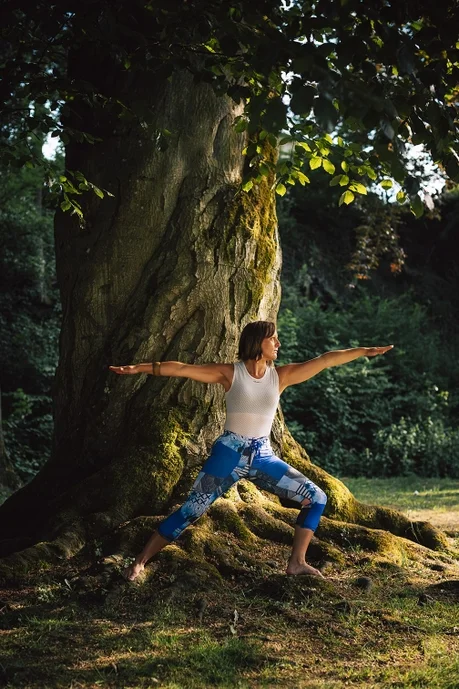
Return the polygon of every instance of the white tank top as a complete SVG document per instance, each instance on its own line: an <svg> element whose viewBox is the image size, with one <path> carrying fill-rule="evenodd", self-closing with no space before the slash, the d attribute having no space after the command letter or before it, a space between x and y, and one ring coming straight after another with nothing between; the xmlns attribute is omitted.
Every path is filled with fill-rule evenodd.
<svg viewBox="0 0 459 689"><path fill-rule="evenodd" d="M234 364L234 372L232 384L225 396L227 413L225 425L225 429L246 437L255 438L269 436L279 400L279 378L275 366L267 366L264 376L259 379L252 377L247 370L245 363L241 361Z"/></svg>

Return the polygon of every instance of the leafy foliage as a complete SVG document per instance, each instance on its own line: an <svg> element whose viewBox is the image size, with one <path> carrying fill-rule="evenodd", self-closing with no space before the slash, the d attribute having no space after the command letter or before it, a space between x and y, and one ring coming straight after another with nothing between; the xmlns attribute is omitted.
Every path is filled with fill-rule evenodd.
<svg viewBox="0 0 459 689"><path fill-rule="evenodd" d="M302 385L288 388L283 395L283 406L288 424L298 440L304 444L318 463L331 472L354 475L390 475L416 472L422 475L444 475L459 476L459 434L453 429L459 401L454 391L459 377L459 367L450 364L457 359L457 346L442 344L441 333L432 329L426 310L415 301L411 293L387 299L370 295L361 287L351 301L343 307L323 309L318 301L310 302L293 312L289 309L282 310L278 322L282 346L282 360L306 360L329 350L382 342L395 342L397 348L380 360L360 359L348 365L329 369Z"/></svg>
<svg viewBox="0 0 459 689"><path fill-rule="evenodd" d="M362 345L394 343L396 348L381 359L358 360L346 366L329 369L305 384L285 391L283 405L289 427L317 461L333 472L375 475L388 475L416 471L425 475L458 475L457 414L459 406L458 387L459 380L457 319L459 314L458 272L454 257L457 241L458 193L450 191L437 201L438 211L417 220L410 214L369 194L348 212L334 208L334 199L320 183L312 182L314 193L306 197L296 191L279 205L280 234L284 252L283 299L278 323L282 342L281 361L300 361L314 357L327 350ZM371 264L371 242L378 241L382 230L389 236L391 227L400 241L399 251L406 253L406 263L394 270L397 253L393 252ZM352 244L357 234L357 252Z"/></svg>
<svg viewBox="0 0 459 689"><path fill-rule="evenodd" d="M52 433L51 398L51 387L57 362L57 347L60 319L55 272L52 209L48 207L49 199L43 190L41 176L38 169L33 170L27 168L15 174L0 172L2 180L0 220L0 240L2 247L0 263L0 357L2 361L1 378L3 426L7 451L22 480L30 479L50 454Z"/></svg>
<svg viewBox="0 0 459 689"><path fill-rule="evenodd" d="M72 140L96 146L98 137L70 117L76 99L102 114L110 111L123 120L143 120L148 109L148 97L130 103L120 99L116 84L149 72L157 84L179 70L188 69L198 81L208 82L217 94L245 102L245 112L236 123L237 132L247 131L247 174L243 184L245 190L275 170L277 194L284 195L288 185L309 183L305 170L319 170L333 177L329 183L341 185L340 203L349 204L375 180L382 179L386 189L392 178L403 187L398 200L409 198L414 215L419 216L423 211L419 180L408 172L405 157L407 143L422 144L452 180L459 181L457 109L458 82L457 5L451 0L441 5L428 2L378 0L362 3L358 0L312 0L280 3L274 0L235 1L193 0L146 0L134 3L123 0L83 0L70 11L60 4L35 0L26 6L11 2L4 11L0 74L3 84L1 95L6 105L0 127L3 154L20 163L42 164L29 146L30 136L38 131L41 137L50 132L65 144ZM79 80L66 68L70 55L88 51L107 61L114 76L102 85ZM265 145L276 146L279 139L290 146L290 157L274 162ZM71 191L65 190L64 208L78 213ZM170 132L156 132L159 150L165 150ZM14 144L8 132L14 132Z"/></svg>
<svg viewBox="0 0 459 689"><path fill-rule="evenodd" d="M19 388L13 392L3 395L3 401L5 405L6 419L4 423L5 442L8 448L9 453L13 460L15 469L23 481L28 481L37 473L49 456L51 447L51 441L53 430L53 421L51 411L51 401L49 395L36 395L26 394L23 389Z"/></svg>

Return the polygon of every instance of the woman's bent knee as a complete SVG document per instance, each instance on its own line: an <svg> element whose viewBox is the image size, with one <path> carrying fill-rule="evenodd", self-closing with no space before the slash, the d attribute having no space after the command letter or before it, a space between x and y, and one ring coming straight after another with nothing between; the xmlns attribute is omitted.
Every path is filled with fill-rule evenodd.
<svg viewBox="0 0 459 689"><path fill-rule="evenodd" d="M325 506L327 503L327 498L328 500L326 493L321 489L317 487L316 493L315 497L314 502Z"/></svg>

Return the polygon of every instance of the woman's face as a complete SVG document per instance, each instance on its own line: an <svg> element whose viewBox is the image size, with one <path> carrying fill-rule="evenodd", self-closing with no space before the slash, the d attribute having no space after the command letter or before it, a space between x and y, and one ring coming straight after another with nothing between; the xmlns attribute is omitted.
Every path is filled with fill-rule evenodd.
<svg viewBox="0 0 459 689"><path fill-rule="evenodd" d="M272 336L264 338L261 343L262 355L266 360L274 361L277 359L278 351L280 344L279 338L276 330Z"/></svg>

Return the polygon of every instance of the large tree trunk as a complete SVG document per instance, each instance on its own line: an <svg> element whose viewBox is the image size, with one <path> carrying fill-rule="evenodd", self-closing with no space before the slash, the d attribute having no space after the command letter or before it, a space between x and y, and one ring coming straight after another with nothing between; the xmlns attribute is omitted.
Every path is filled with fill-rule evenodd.
<svg viewBox="0 0 459 689"><path fill-rule="evenodd" d="M235 133L232 123L242 109L226 97L217 97L208 84L196 84L188 73L176 73L171 81L149 84L145 75L131 78L110 71L109 65L87 53L74 56L73 69L76 77L98 82L132 107L148 93L150 101L141 119L119 119L102 108L75 105L71 123L104 139L96 145L69 144L66 167L84 172L88 179L115 195L107 200L88 193L80 197L86 220L82 228L74 217L60 212L56 219L57 269L63 307L63 320L55 394L55 437L53 457L37 477L6 502L0 512L1 555L22 551L16 558L4 560L16 568L57 555L73 555L88 539L111 532L122 523L142 515L164 515L186 492L223 424L223 395L220 387L149 376L119 377L108 371L108 365L171 359L196 363L234 360L240 331L245 322L258 319L275 319L279 303L280 256L272 181L267 179L249 194L241 192L243 135ZM329 494L328 516L412 537L411 523L399 515L359 505L341 483L314 467L286 430L279 415L274 426L275 447L287 460L308 472ZM267 528L286 536L279 522L292 511L259 495L266 527L258 512L242 505L237 489L232 494L244 519L254 532ZM412 538L432 547L445 546L443 537L427 525L421 525ZM160 136L168 141L167 151L158 150ZM212 512L225 521L221 507Z"/></svg>

